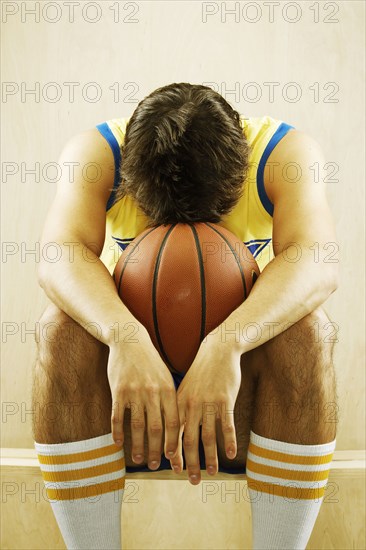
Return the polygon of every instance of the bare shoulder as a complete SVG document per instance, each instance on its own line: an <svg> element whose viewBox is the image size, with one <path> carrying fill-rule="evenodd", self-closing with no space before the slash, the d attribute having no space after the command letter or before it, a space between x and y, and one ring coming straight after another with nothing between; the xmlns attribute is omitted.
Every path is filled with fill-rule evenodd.
<svg viewBox="0 0 366 550"><path fill-rule="evenodd" d="M268 161L270 160L282 163L291 161L300 163L302 158L307 158L312 155L318 155L321 151L321 146L314 137L307 133L296 129L291 129L279 142L270 154Z"/></svg>
<svg viewBox="0 0 366 550"><path fill-rule="evenodd" d="M324 156L322 148L318 141L314 137L307 133L296 129L291 129L279 142L268 157L264 174L264 182L267 193L272 202L280 188L293 179L298 179L297 183L305 183L310 181L312 167L318 162L320 166L324 166Z"/></svg>
<svg viewBox="0 0 366 550"><path fill-rule="evenodd" d="M86 147L91 148L94 152L111 151L111 149L106 140L102 135L96 127L81 131L74 135L66 142L65 147L69 147L75 150L82 150ZM112 156L113 159L113 153Z"/></svg>
<svg viewBox="0 0 366 550"><path fill-rule="evenodd" d="M59 164L68 168L62 171L62 175L57 184L57 191L48 213L42 237L44 242L62 242L75 240L86 244L93 242L95 246L95 251L100 255L104 243L107 201L113 187L114 177L114 160L113 153L108 144L96 128L75 135L70 138L64 146L59 157Z"/></svg>
<svg viewBox="0 0 366 550"><path fill-rule="evenodd" d="M91 128L74 135L67 141L62 149L59 159L60 163L73 163L75 178L80 182L86 181L95 183L103 194L103 190L107 194L114 182L115 168L113 153L110 146L106 140L96 128Z"/></svg>

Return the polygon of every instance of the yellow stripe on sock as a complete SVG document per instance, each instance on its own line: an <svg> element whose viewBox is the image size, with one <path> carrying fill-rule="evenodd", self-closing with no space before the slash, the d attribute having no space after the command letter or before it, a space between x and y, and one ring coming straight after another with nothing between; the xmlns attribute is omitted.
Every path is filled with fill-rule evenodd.
<svg viewBox="0 0 366 550"><path fill-rule="evenodd" d="M263 458L275 460L290 463L308 465L315 465L324 464L331 461L334 453L333 452L329 454L325 455L312 456L296 455L284 453L263 448L256 445L252 443L250 443L248 451L255 455L259 456Z"/></svg>
<svg viewBox="0 0 366 550"><path fill-rule="evenodd" d="M111 473L125 468L125 459L123 457L115 461L87 468L67 470L63 471L42 471L42 476L45 481L55 482L74 481Z"/></svg>
<svg viewBox="0 0 366 550"><path fill-rule="evenodd" d="M317 500L323 496L325 491L325 487L314 488L303 488L299 487L283 486L271 483L259 481L251 478L247 472L247 483L249 488L253 490L270 494L286 498L292 498L298 500Z"/></svg>
<svg viewBox="0 0 366 550"><path fill-rule="evenodd" d="M72 500L93 497L120 489L124 489L125 483L125 476L116 480L108 481L103 483L79 487L75 487L63 489L47 489L47 495L50 500Z"/></svg>
<svg viewBox="0 0 366 550"><path fill-rule="evenodd" d="M111 455L123 449L115 444L112 444L107 446L92 450L69 454L61 455L46 455L38 454L38 457L40 464L54 465L61 464L70 464L76 462L81 462L98 458Z"/></svg>
<svg viewBox="0 0 366 550"><path fill-rule="evenodd" d="M254 472L259 474L291 480L312 481L321 481L327 479L329 476L329 470L311 471L297 470L287 469L269 466L264 464L260 464L249 459L247 459L246 464L246 468Z"/></svg>

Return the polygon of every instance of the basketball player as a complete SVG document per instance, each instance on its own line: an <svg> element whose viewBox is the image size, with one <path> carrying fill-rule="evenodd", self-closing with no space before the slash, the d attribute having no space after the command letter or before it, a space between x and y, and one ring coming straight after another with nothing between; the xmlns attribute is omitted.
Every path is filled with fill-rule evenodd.
<svg viewBox="0 0 366 550"><path fill-rule="evenodd" d="M332 358L332 325L321 306L338 285L335 234L324 188L324 154L315 140L285 122L268 117L242 118L218 93L204 86L176 83L155 90L139 104L130 119L115 118L71 138L60 156L60 166L73 166L73 176L60 180L43 232L42 242L57 242L64 255L57 263L41 263L38 280L51 301L41 319L43 339L39 342L34 374L33 399L42 411L51 402L59 413L54 421L41 414L34 423L33 434L47 493L67 548L120 548L121 505L126 471L186 468L190 483L199 485L201 468L214 476L219 471L246 472L252 509L254 549L305 549L323 499L336 440L336 386ZM111 275L121 250L150 224L197 221L216 222L236 234L253 253L262 271L248 299L204 340L185 378L172 375L154 347L148 333L120 301ZM204 414L207 403L218 413Z"/></svg>

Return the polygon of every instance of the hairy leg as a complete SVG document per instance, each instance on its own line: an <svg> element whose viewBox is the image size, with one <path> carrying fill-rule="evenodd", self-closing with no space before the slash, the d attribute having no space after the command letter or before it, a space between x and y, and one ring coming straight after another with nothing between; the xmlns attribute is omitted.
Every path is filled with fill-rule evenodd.
<svg viewBox="0 0 366 550"><path fill-rule="evenodd" d="M33 418L33 438L39 443L65 443L84 440L106 434L111 432L112 399L107 374L109 348L93 337L71 318L52 303L46 309L40 320L41 338L37 345L37 355L34 368L32 394L33 409L39 412ZM127 465L136 466L131 457L131 420L130 409L126 409L124 421L125 440L124 444L125 460ZM147 444L145 440L145 456L147 457Z"/></svg>
<svg viewBox="0 0 366 550"><path fill-rule="evenodd" d="M336 433L337 412L336 381L333 364L333 342L329 332L330 322L323 309L319 308L284 332L268 342L263 346L266 358L259 375L252 431L265 437L296 444L321 444L334 440Z"/></svg>
<svg viewBox="0 0 366 550"><path fill-rule="evenodd" d="M246 461L251 429L265 437L295 443L306 444L327 442L335 438L337 416L336 383L333 362L333 349L334 343L330 334L331 323L323 310L319 309L306 317L278 336L252 351L242 355L241 365L242 379L234 410L234 418L238 449L237 456L232 460L228 459L225 453L224 440L219 421L217 424L217 444L219 463L226 468L242 466Z"/></svg>
<svg viewBox="0 0 366 550"><path fill-rule="evenodd" d="M34 439L40 443L63 443L95 437L110 432L111 422L111 396L106 375L106 367L109 349L94 338L71 318L53 304L50 304L40 319L41 337L37 345L37 355L33 375L32 401L34 409L40 412L34 417L33 430Z"/></svg>

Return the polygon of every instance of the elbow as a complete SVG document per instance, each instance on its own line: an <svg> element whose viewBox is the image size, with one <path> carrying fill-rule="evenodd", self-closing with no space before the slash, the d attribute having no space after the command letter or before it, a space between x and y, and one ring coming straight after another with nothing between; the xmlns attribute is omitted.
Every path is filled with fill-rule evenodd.
<svg viewBox="0 0 366 550"><path fill-rule="evenodd" d="M332 264L326 272L326 276L323 280L322 288L326 299L334 292L338 289L339 285L339 273L338 264Z"/></svg>
<svg viewBox="0 0 366 550"><path fill-rule="evenodd" d="M335 292L338 288L340 283L340 277L339 264L335 263L330 270L329 280L330 292L331 293Z"/></svg>
<svg viewBox="0 0 366 550"><path fill-rule="evenodd" d="M45 288L47 284L47 272L45 262L41 262L38 267L37 272L36 270L38 284L41 288L45 289Z"/></svg>

